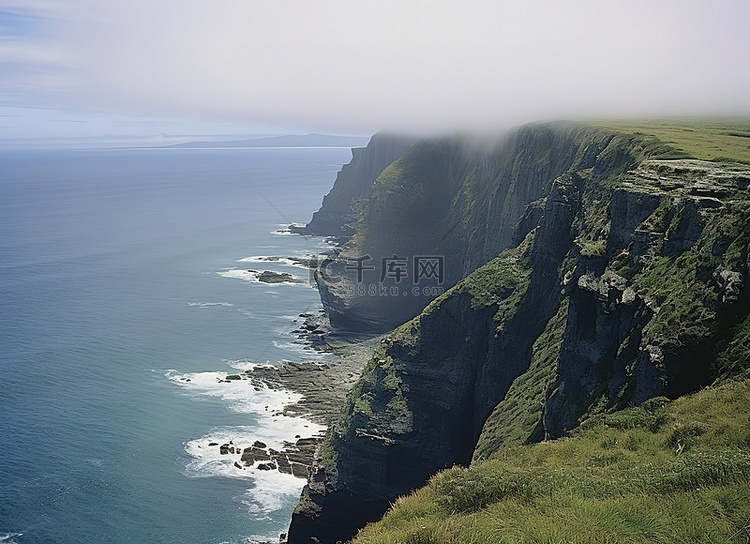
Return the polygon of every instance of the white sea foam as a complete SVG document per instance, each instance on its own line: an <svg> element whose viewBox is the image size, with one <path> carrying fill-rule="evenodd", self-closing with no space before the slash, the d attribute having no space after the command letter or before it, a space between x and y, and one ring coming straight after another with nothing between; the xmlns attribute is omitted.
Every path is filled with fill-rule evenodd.
<svg viewBox="0 0 750 544"><path fill-rule="evenodd" d="M244 309L238 309L237 311L247 317L254 319L257 317L257 314L251 311Z"/></svg>
<svg viewBox="0 0 750 544"><path fill-rule="evenodd" d="M237 262L278 262L286 258L271 256L252 256L250 257L246 257L238 260Z"/></svg>
<svg viewBox="0 0 750 544"><path fill-rule="evenodd" d="M252 517L259 520L268 519L272 512L289 507L289 502L298 498L305 481L288 474L283 474L275 470L260 470L259 462L247 467L241 460L243 450L259 440L270 448L280 451L284 449L286 443L293 442L302 437L306 438L320 435L325 431L325 427L305 419L285 416L281 412L283 407L299 400L302 396L283 390L271 390L255 380L245 379L226 381L227 372L204 372L179 374L173 371L166 373L168 379L191 393L222 398L230 410L255 414L258 424L251 426L234 426L216 427L199 438L184 443L185 451L190 458L183 471L188 477L199 478L217 477L240 479L251 485L241 500ZM235 370L246 370L273 365L238 359L229 363ZM222 444L230 444L235 450L231 453L221 454Z"/></svg>
<svg viewBox="0 0 750 544"><path fill-rule="evenodd" d="M7 544L17 544L16 538L24 535L21 533L0 533L0 543Z"/></svg>
<svg viewBox="0 0 750 544"><path fill-rule="evenodd" d="M186 475L197 478L220 477L253 480L257 487L249 491L253 493L262 493L267 483L271 491L277 489L276 485L288 487L298 494L305 482L290 475L282 474L275 470L269 471L259 470L257 461L254 465L245 467L241 461L242 451L259 440L271 448L281 452L285 442L296 442L297 436L307 438L320 435L326 428L304 419L284 416L268 417L263 424L256 426L239 426L215 428L205 435L185 443L185 451L192 459L185 468ZM235 448L234 453L221 454L220 445L227 444ZM241 469L234 463L243 465Z"/></svg>
<svg viewBox="0 0 750 544"><path fill-rule="evenodd" d="M226 307L230 307L234 305L227 302L191 302L186 304L191 307L196 307L203 308L221 306Z"/></svg>
<svg viewBox="0 0 750 544"><path fill-rule="evenodd" d="M245 359L241 359L239 360L233 360L228 362L229 366L243 372L247 371L251 371L260 368L274 368L277 366L268 362L262 363Z"/></svg>
<svg viewBox="0 0 750 544"><path fill-rule="evenodd" d="M297 315L291 315L278 317L284 320L284 325L274 328L274 332L277 337L271 342L275 347L299 355L303 355L305 359L322 359L328 356L326 353L313 349L311 342L307 341L291 328L294 327L300 327L304 319Z"/></svg>
<svg viewBox="0 0 750 544"><path fill-rule="evenodd" d="M297 233L292 231L290 227L296 227L300 228L306 225L302 223L292 223L290 224L280 224L278 229L272 231L272 234L281 235L298 235Z"/></svg>
<svg viewBox="0 0 750 544"><path fill-rule="evenodd" d="M276 536L251 535L242 539L240 544L278 544L280 539ZM231 544L228 542L223 542L219 544Z"/></svg>
<svg viewBox="0 0 750 544"><path fill-rule="evenodd" d="M248 270L242 269L227 269L216 272L218 275L225 278L239 279L245 281L256 283L261 283L258 279L259 272L255 271Z"/></svg>
<svg viewBox="0 0 750 544"><path fill-rule="evenodd" d="M168 371L165 376L173 383L183 388L187 393L203 396L216 397L226 402L228 408L232 411L240 413L272 414L282 411L284 407L295 403L301 399L302 395L287 390L270 388L258 380L252 380L243 375L242 379L224 380L231 372L211 371L180 374Z"/></svg>
<svg viewBox="0 0 750 544"><path fill-rule="evenodd" d="M283 450L286 443L293 443L299 438L306 438L322 435L326 427L303 418L286 416L282 412L284 408L300 400L302 395L281 389L271 389L259 380L248 377L245 371L263 367L275 367L271 364L241 359L228 361L229 371L216 371L181 373L175 370L164 371L166 378L189 395L213 397L223 402L229 410L253 415L256 422L253 426L226 426L214 428L202 436L184 443L184 449L189 458L184 468L184 475L193 478L207 478L214 477L238 479L247 482L248 487L242 498L242 503L252 517L258 520L270 519L272 512L288 508L299 495L306 481L288 474L283 474L276 470L260 470L259 462L247 467L241 460L243 450L258 441L278 451ZM234 449L233 453L220 454L222 444L230 444ZM225 380L228 374L241 379ZM268 541L267 537L259 541Z"/></svg>
<svg viewBox="0 0 750 544"><path fill-rule="evenodd" d="M259 462L247 467L241 460L243 450L258 441L265 443L268 447L281 451L285 442L294 442L297 437L309 437L318 435L324 431L324 427L302 419L278 415L263 418L259 426L240 426L216 428L200 438L186 442L185 450L192 460L185 466L185 473L188 477L199 478L217 477L239 479L252 484L247 490L242 500L252 518L260 520L269 519L271 513L289 506L289 502L297 498L306 482L289 474L283 474L275 470L262 470L258 468ZM220 446L227 443L234 448L234 452L222 454Z"/></svg>
<svg viewBox="0 0 750 544"><path fill-rule="evenodd" d="M307 437L313 436L324 431L325 427L302 418L284 416L281 412L285 407L293 404L302 399L302 395L283 389L272 389L258 380L248 378L244 375L239 375L242 379L224 380L229 373L216 371L179 374L173 371L168 371L164 374L173 383L181 387L190 394L214 397L223 400L231 411L256 415L258 420L256 426L245 428L251 430L254 437L250 443L259 439L275 449L282 449L284 441L293 441L297 435ZM231 361L229 365L238 370L249 370L254 368L275 366L245 360ZM215 438L217 442L221 437L208 436L204 437L209 443Z"/></svg>
<svg viewBox="0 0 750 544"><path fill-rule="evenodd" d="M316 247L323 249L325 253L326 252L332 249L339 247L339 245L336 241L334 237L324 237L320 239L316 245Z"/></svg>
<svg viewBox="0 0 750 544"><path fill-rule="evenodd" d="M242 500L248 511L253 517L263 519L269 517L268 513L284 508L286 503L299 498L302 489L306 482L289 474L283 474L277 471L258 471L255 479L256 487L248 490Z"/></svg>
<svg viewBox="0 0 750 544"><path fill-rule="evenodd" d="M246 479L253 479L255 470L251 469L239 469L233 464L240 461L242 449L251 445L261 438L254 427L227 427L215 429L202 437L185 443L185 451L192 459L185 468L186 475L196 478L219 477ZM239 453L221 455L219 445L228 444L240 448ZM208 446L213 443L217 443L217 446Z"/></svg>
<svg viewBox="0 0 750 544"><path fill-rule="evenodd" d="M326 353L315 350L310 344L301 341L289 340L280 340L278 339L271 342L276 348L298 354L302 354L306 359L322 359L326 357Z"/></svg>
<svg viewBox="0 0 750 544"><path fill-rule="evenodd" d="M236 262L265 263L269 263L278 264L284 266L294 267L307 269L308 267L297 259L311 259L315 256L297 257L289 257L267 256L252 256L240 259Z"/></svg>

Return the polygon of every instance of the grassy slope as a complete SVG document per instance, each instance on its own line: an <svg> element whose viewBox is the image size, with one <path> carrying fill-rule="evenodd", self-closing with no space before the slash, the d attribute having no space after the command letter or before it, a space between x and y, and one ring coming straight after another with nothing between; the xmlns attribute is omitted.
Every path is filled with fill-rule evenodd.
<svg viewBox="0 0 750 544"><path fill-rule="evenodd" d="M366 527L354 541L358 544L518 543L533 542L623 543L628 542L748 542L750 538L750 423L747 407L750 402L750 381L744 378L670 402L656 398L643 406L594 417L583 424L571 437L537 444L508 447L493 459L464 468L456 467L438 474L423 488L408 497L400 498L381 522Z"/></svg>
<svg viewBox="0 0 750 544"><path fill-rule="evenodd" d="M614 130L634 133L638 132L653 135L663 142L693 158L705 160L728 160L750 164L750 120L691 120L665 121L644 121L592 122L593 125Z"/></svg>

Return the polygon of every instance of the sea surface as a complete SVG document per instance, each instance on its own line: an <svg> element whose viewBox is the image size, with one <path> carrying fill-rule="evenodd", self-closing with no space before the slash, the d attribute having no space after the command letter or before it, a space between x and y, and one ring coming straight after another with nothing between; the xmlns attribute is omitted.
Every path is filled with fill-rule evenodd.
<svg viewBox="0 0 750 544"><path fill-rule="evenodd" d="M296 397L288 392L252 388L247 381L220 383L221 378L260 362L321 360L322 356L305 348L291 331L302 321L298 314L320 310L319 293L308 284L308 271L285 262L262 262L261 256L301 256L325 250L324 240L288 234L283 227L293 222L307 222L331 186L340 167L352 157L349 148L258 148L254 149L0 150L0 544L129 543L244 543L276 540L286 529L304 481L282 473L238 469L209 442L249 444L258 439L271 446L322 430L309 421L275 415L275 411ZM261 284L246 269L285 271L306 281L298 284Z"/></svg>

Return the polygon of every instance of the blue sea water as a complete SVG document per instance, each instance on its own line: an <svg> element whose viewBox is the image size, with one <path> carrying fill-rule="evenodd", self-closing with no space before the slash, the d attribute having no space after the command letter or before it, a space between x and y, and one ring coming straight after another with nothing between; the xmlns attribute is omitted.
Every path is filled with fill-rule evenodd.
<svg viewBox="0 0 750 544"><path fill-rule="evenodd" d="M245 381L222 385L217 379L255 363L321 358L294 342L297 314L320 309L318 293L306 283L272 285L255 282L246 268L287 271L306 280L308 271L282 263L262 263L249 257L301 255L322 251L323 241L279 232L281 225L307 221L350 153L349 149L270 149L0 150L0 543L242 543L275 538L285 530L304 481L282 474L237 469L208 442L233 440L237 444L261 440L271 445L321 430L311 422L274 415L274 408L294 399L289 392L254 389Z"/></svg>

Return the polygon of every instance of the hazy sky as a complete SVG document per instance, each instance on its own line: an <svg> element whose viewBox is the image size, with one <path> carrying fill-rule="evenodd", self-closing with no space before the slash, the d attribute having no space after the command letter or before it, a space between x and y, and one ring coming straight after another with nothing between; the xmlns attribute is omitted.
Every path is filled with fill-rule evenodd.
<svg viewBox="0 0 750 544"><path fill-rule="evenodd" d="M0 138L35 136L172 133L310 131L365 135L381 129L442 130L501 127L543 118L750 114L750 2L746 0L576 0L458 1L374 0L0 0Z"/></svg>

